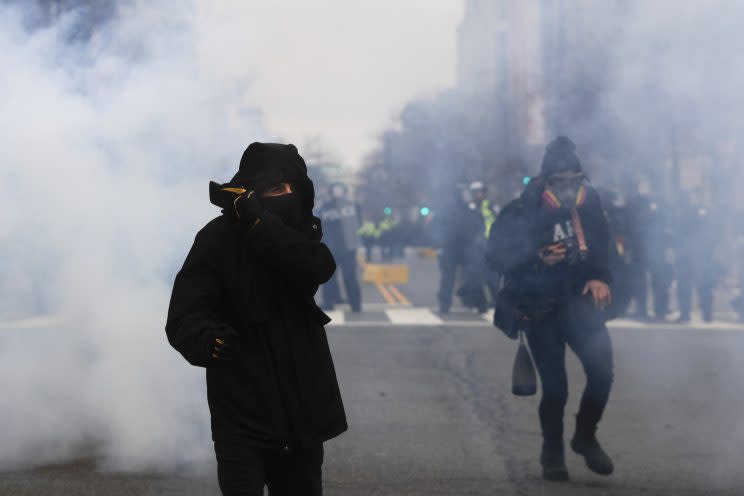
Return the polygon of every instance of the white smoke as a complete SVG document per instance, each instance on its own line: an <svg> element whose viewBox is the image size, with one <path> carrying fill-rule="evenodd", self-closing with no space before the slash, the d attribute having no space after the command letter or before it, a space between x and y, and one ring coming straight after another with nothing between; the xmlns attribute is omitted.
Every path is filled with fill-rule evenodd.
<svg viewBox="0 0 744 496"><path fill-rule="evenodd" d="M0 151L0 249L3 255L0 273L0 320L7 321L45 313L64 317L45 329L0 328L0 426L0 467L47 462L94 451L110 466L119 469L170 469L201 464L212 457L203 370L190 367L166 342L164 327L171 284L197 229L220 212L208 203L207 180L229 180L244 147L252 141L266 139L259 113L246 103L250 70L245 61L220 59L213 50L224 38L221 28L229 19L201 11L198 3L173 10L170 2L139 2L123 4L116 16L85 43L68 41L81 12L71 11L49 26L28 31L19 7L0 5Z"/></svg>

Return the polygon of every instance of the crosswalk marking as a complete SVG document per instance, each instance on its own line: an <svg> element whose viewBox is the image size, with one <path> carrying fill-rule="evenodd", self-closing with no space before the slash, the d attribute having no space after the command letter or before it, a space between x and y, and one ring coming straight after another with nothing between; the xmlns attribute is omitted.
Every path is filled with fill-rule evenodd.
<svg viewBox="0 0 744 496"><path fill-rule="evenodd" d="M394 327L398 326L451 327L492 327L493 311L480 315L466 311L454 312L444 317L437 314L432 308L424 307L414 307L402 308L398 305L394 306L387 306L375 306L375 310L384 310L377 319L369 320L354 320L346 319L346 310L338 310L326 312L333 320L328 326L362 327ZM707 323L694 321L688 324L680 324L669 322L645 322L628 319L618 319L608 322L609 329L660 331L669 330L691 330L703 332L710 331L744 331L744 324L732 322L718 321Z"/></svg>
<svg viewBox="0 0 744 496"><path fill-rule="evenodd" d="M495 313L493 309L489 309L486 313L481 315L482 318L486 321L493 324L494 314Z"/></svg>
<svg viewBox="0 0 744 496"><path fill-rule="evenodd" d="M436 316L429 308L407 308L403 309L388 309L384 311L392 323L396 325L438 326L444 324L443 320Z"/></svg>
<svg viewBox="0 0 744 496"><path fill-rule="evenodd" d="M333 310L331 311L327 311L325 312L328 317L331 318L331 323L328 325L343 325L345 322L345 312L341 310Z"/></svg>
<svg viewBox="0 0 744 496"><path fill-rule="evenodd" d="M430 307L401 307L401 305L364 304L365 310L372 311L371 314L359 314L362 318L347 319L348 307L324 312L332 319L328 326L339 327L394 327L398 326L459 327L492 327L493 311L480 315L461 309L446 316L440 316ZM646 322L629 319L616 319L608 323L608 328L624 330L659 331L738 332L744 331L744 324L730 321L716 321L709 323L694 320L686 324L679 324L671 322ZM0 331L20 331L24 330L59 329L68 327L71 323L61 315L39 316L13 321L0 321Z"/></svg>
<svg viewBox="0 0 744 496"><path fill-rule="evenodd" d="M734 322L718 321L709 322L697 321L691 321L690 323L680 324L672 322L645 322L628 319L616 319L607 323L607 327L611 329L615 328L628 329L643 329L666 330L688 330L711 331L744 331L744 324Z"/></svg>

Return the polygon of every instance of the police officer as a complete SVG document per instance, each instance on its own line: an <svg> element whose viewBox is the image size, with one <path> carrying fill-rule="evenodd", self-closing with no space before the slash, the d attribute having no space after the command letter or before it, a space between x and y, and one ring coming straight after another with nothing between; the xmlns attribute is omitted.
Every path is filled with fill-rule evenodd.
<svg viewBox="0 0 744 496"><path fill-rule="evenodd" d="M609 475L614 469L612 461L599 444L595 433L609 397L613 376L613 354L603 311L611 301L608 254L609 232L598 195L585 179L573 142L561 136L548 145L539 176L530 181L521 197L505 207L493 227L489 242L487 260L493 269L504 274L504 288L499 294L499 308L507 304L518 317L510 324L496 318L496 324L509 335L515 335L514 329L504 329L505 325L517 325L526 330L529 344L541 379L543 392L539 410L543 439L541 461L544 479L562 481L568 480L564 451L563 420L568 393L565 353L566 344L576 353L588 378L576 419L576 429L570 444L573 450L584 457L588 467L598 474Z"/></svg>
<svg viewBox="0 0 744 496"><path fill-rule="evenodd" d="M347 298L353 312L361 312L361 291L357 275L357 250L359 246L358 237L361 222L360 215L360 208L348 198L348 189L344 183L335 183L329 186L329 198L318 212L324 226L325 242L333 254L338 268L342 272ZM337 270L333 278L323 286L323 309L331 309L341 301Z"/></svg>
<svg viewBox="0 0 744 496"><path fill-rule="evenodd" d="M485 184L481 181L474 181L469 185L470 201L469 205L470 210L478 213L483 223L484 234L484 238L487 238L491 226L495 220L496 216L495 210L488 198L488 193Z"/></svg>
<svg viewBox="0 0 744 496"><path fill-rule="evenodd" d="M669 311L669 293L673 279L674 268L671 262L672 240L668 210L660 200L654 196L643 193L633 198L629 207L631 217L629 239L629 243L635 256L631 263L632 283L632 294L636 302L636 316L642 319L648 318L647 306L650 280L650 290L653 297L654 320L664 320Z"/></svg>
<svg viewBox="0 0 744 496"><path fill-rule="evenodd" d="M623 196L614 190L606 189L596 189L599 194L608 224L610 236L610 256L609 260L612 277L612 301L609 311L613 317L623 316L627 311L630 302L632 289L631 266L635 256L633 248L628 242L630 227L630 220Z"/></svg>
<svg viewBox="0 0 744 496"><path fill-rule="evenodd" d="M491 297L495 296L498 285L498 275L489 269L484 262L487 238L496 216L496 212L487 195L487 190L484 183L480 181L475 181L469 186L470 201L469 206L468 224L473 226L473 240L467 244L465 253L466 261L463 273L463 282L458 291L458 295L465 306L474 308L480 313L486 313L489 299L484 288L488 287Z"/></svg>
<svg viewBox="0 0 744 496"><path fill-rule="evenodd" d="M364 246L365 260L369 263L372 259L372 250L375 244L377 244L379 240L380 234L376 224L372 220L367 220L362 223L358 231L358 234Z"/></svg>
<svg viewBox="0 0 744 496"><path fill-rule="evenodd" d="M381 250L381 257L384 262L388 263L392 262L393 258L396 253L398 244L398 231L399 221L393 216L392 209L386 209L385 215L380 221L377 226L378 237Z"/></svg>
<svg viewBox="0 0 744 496"><path fill-rule="evenodd" d="M684 195L678 210L679 214L677 223L675 244L677 285L677 295L680 313L679 322L684 323L690 320L693 287L697 290L698 298L704 322L711 322L713 317L713 291L717 277L713 254L717 237L714 231L714 226L708 210L699 200L691 195Z"/></svg>
<svg viewBox="0 0 744 496"><path fill-rule="evenodd" d="M482 235L482 224L479 216L474 216L463 196L462 191L456 190L449 204L442 209L441 215L437 217L434 228L435 235L440 251L439 257L440 281L437 297L439 304L439 313L448 314L451 308L454 288L458 269L464 269L468 259L468 250Z"/></svg>

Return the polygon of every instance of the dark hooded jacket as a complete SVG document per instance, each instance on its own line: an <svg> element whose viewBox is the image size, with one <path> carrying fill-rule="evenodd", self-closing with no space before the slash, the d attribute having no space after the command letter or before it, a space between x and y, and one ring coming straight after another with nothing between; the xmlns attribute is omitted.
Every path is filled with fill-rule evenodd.
<svg viewBox="0 0 744 496"><path fill-rule="evenodd" d="M315 304L314 295L320 285L332 276L336 266L331 253L323 243L319 220L312 216L314 190L304 162L293 145L252 143L244 153L239 171L230 183L259 192L278 182L290 182L302 203L303 217L301 225L294 228L285 225L279 217L267 211L256 226L240 223L230 202L213 196L212 201L223 208L222 214L199 231L183 266L175 278L166 327L169 342L193 365L205 367L213 440L225 443L247 443L264 447L288 450L299 444L325 441L347 430L345 414L324 327L330 320ZM227 362L212 358L212 343L227 327L239 335L237 359Z"/></svg>
<svg viewBox="0 0 744 496"><path fill-rule="evenodd" d="M584 185L586 196L577 209L583 229L588 250L585 257L578 257L578 242L571 218L571 209L564 206L557 208L547 204L543 194L545 190L545 176L541 175L531 181L519 198L513 201L504 208L491 228L486 259L491 269L504 275L504 289L501 294L513 305L522 309L524 314L534 317L560 305L570 302L579 295L589 280L598 280L611 284L611 275L609 264L609 231L598 193L588 184ZM543 264L539 258L539 249L557 242L562 242L570 246L574 256L569 260L550 267ZM582 171L577 161L564 161L557 166L543 164L543 169L548 174L565 170ZM548 148L547 156L555 152L555 141Z"/></svg>

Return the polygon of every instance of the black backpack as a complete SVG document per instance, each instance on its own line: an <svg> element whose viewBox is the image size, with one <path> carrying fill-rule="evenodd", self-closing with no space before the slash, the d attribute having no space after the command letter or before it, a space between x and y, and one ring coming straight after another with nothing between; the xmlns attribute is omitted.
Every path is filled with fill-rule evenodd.
<svg viewBox="0 0 744 496"><path fill-rule="evenodd" d="M501 273L500 289L496 298L493 324L511 339L517 339L520 330L527 331L531 322L540 319L553 308L548 302L542 301L537 303L533 296L525 293L522 282L525 277L534 277L533 271L537 270L530 262L530 253L536 249L531 244L529 210L523 196L512 201L502 210L490 229L486 260L491 269Z"/></svg>

